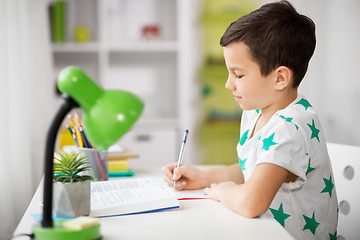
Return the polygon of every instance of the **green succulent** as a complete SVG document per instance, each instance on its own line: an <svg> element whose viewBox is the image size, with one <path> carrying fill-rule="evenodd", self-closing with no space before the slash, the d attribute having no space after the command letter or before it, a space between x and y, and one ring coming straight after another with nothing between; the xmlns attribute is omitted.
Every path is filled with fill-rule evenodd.
<svg viewBox="0 0 360 240"><path fill-rule="evenodd" d="M86 171L92 167L86 165L86 161L87 157L79 154L82 152L57 152L57 155L55 155L54 168L54 181L61 182L66 182L70 183L75 182L82 182L88 180L94 179L88 175L80 175L78 174Z"/></svg>

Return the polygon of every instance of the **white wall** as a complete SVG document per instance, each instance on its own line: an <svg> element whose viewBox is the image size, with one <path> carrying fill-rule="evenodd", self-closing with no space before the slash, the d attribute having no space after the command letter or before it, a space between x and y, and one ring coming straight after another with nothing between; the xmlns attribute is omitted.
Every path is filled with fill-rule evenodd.
<svg viewBox="0 0 360 240"><path fill-rule="evenodd" d="M304 0L293 0L294 5L299 11L312 18L316 24L317 28L317 45L315 53L310 65L308 73L300 90L310 98L321 119L327 141L347 144L360 145L360 127L357 120L360 116L360 112L357 111L360 100L360 80L358 72L360 65L360 1L354 0L322 0L318 1Z"/></svg>
<svg viewBox="0 0 360 240"><path fill-rule="evenodd" d="M51 60L46 9L46 4L45 0L26 1L22 0L0 0L0 109L1 113L0 122L0 187L1 191L0 198L0 239L8 239L12 234L17 224L23 215L40 181L43 171L45 140L46 134L55 110L54 83L51 73L52 58Z"/></svg>
<svg viewBox="0 0 360 240"><path fill-rule="evenodd" d="M360 145L360 125L357 123L360 116L358 109L358 103L360 103L360 79L358 71L360 68L360 1L356 0L290 0L299 13L303 14L311 18L316 23L317 44L315 52L310 64L309 69L300 87L300 92L308 98L318 113L328 142L332 142L356 145Z"/></svg>

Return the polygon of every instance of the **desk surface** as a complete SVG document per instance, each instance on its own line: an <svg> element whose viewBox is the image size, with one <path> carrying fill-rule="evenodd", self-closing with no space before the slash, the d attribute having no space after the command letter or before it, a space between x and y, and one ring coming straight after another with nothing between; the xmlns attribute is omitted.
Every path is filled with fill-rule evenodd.
<svg viewBox="0 0 360 240"><path fill-rule="evenodd" d="M225 207L221 203L208 199L200 200L188 200L180 201L181 208L151 213L123 216L104 218L100 218L101 232L104 240L121 239L131 240L132 239L164 239L168 240L203 239L211 240L216 239L268 239L270 235L272 239L293 239L280 224L273 219L251 219L243 217ZM30 233L35 220L30 214L35 214L43 212L40 204L42 200L42 187L39 186L30 204L18 226L14 234L26 233ZM160 169L136 170L136 177L160 176ZM29 239L24 236L15 239Z"/></svg>

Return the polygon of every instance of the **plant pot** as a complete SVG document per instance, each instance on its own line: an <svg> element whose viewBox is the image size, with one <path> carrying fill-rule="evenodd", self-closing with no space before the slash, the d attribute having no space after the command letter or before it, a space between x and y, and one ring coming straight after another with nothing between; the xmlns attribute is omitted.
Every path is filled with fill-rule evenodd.
<svg viewBox="0 0 360 240"><path fill-rule="evenodd" d="M86 181L84 182L66 183L58 182L54 182L53 205L53 209L55 217L60 217L71 218L81 216L85 216L89 215L90 211L90 198L91 194L90 185L91 181Z"/></svg>

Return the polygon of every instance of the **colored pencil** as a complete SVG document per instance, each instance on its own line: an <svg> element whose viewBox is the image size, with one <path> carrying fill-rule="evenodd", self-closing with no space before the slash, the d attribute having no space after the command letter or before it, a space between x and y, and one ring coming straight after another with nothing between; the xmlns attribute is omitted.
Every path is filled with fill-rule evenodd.
<svg viewBox="0 0 360 240"><path fill-rule="evenodd" d="M80 147L91 148L93 148L94 149L94 153L96 164L101 176L100 176L102 180L106 180L107 173L106 170L105 164L98 152L97 152L88 140L83 129L83 124L78 115L75 112L74 117L78 123L79 127L75 129L76 132L78 137L77 137L79 144ZM76 125L71 116L69 116L69 120L73 123L72 124L76 126ZM78 140L80 139L81 141ZM80 145L83 144L82 146Z"/></svg>
<svg viewBox="0 0 360 240"><path fill-rule="evenodd" d="M76 144L76 146L78 146L79 147L77 139L76 134L73 132L72 136Z"/></svg>
<svg viewBox="0 0 360 240"><path fill-rule="evenodd" d="M75 129L75 133L78 141L78 146L81 148L85 147L84 146L81 134L79 130L77 129Z"/></svg>
<svg viewBox="0 0 360 240"><path fill-rule="evenodd" d="M99 153L95 150L94 152L98 168L99 168L102 180L106 180L105 174L101 158L100 159Z"/></svg>
<svg viewBox="0 0 360 240"><path fill-rule="evenodd" d="M83 125L78 115L77 114L76 112L74 115L74 116L77 121L79 125L79 127L82 127Z"/></svg>
<svg viewBox="0 0 360 240"><path fill-rule="evenodd" d="M90 146L87 139L85 134L82 128L83 127L79 127L79 130L81 134L83 142L84 142L84 146L87 148L90 148Z"/></svg>
<svg viewBox="0 0 360 240"><path fill-rule="evenodd" d="M68 118L70 121L74 129L76 129L76 125L73 119L69 113Z"/></svg>
<svg viewBox="0 0 360 240"><path fill-rule="evenodd" d="M73 133L73 132L71 128L67 123L66 126L66 127L69 131L72 137Z"/></svg>

